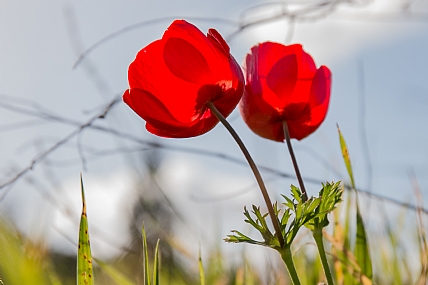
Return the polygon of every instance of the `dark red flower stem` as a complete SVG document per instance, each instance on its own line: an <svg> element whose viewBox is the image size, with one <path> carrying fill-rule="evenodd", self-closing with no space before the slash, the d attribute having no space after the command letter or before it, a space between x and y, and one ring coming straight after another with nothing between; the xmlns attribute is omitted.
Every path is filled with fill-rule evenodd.
<svg viewBox="0 0 428 285"><path fill-rule="evenodd" d="M238 135L232 127L223 116L217 109L212 102L208 102L207 106L211 111L220 121L230 133L237 143L243 153L249 164L253 172L262 193L264 199L276 233L276 235L280 244L281 248L284 246L284 240L280 229L280 225L276 215L275 214L272 203L269 196L266 188L260 173L257 167L245 146L242 141Z"/></svg>
<svg viewBox="0 0 428 285"><path fill-rule="evenodd" d="M302 193L302 199L304 202L308 200L308 197L306 191L300 171L294 153L291 143L291 141L288 126L287 121L283 120L283 128L284 134L288 148L293 164L295 171L300 187L300 189Z"/></svg>

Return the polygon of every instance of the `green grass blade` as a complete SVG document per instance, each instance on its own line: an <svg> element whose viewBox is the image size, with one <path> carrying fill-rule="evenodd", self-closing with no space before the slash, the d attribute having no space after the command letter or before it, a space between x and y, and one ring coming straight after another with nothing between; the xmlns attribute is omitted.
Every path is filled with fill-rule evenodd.
<svg viewBox="0 0 428 285"><path fill-rule="evenodd" d="M156 246L155 252L154 265L153 280L153 284L155 285L159 285L160 266L159 253L159 246L160 240L158 239Z"/></svg>
<svg viewBox="0 0 428 285"><path fill-rule="evenodd" d="M355 250L354 255L355 253L356 260L361 269L362 274L363 274L370 279L372 279L372 263L369 251L369 248L364 223L360 212L358 202L357 204L357 224L356 243Z"/></svg>
<svg viewBox="0 0 428 285"><path fill-rule="evenodd" d="M351 248L350 241L351 233L350 226L351 214L351 210L352 192L348 192L347 198L345 212L346 210L345 216L344 235L344 247L348 250L352 249Z"/></svg>
<svg viewBox="0 0 428 285"><path fill-rule="evenodd" d="M133 282L127 277L110 265L99 260L95 259L96 262L103 271L113 280L119 285L135 285L135 283Z"/></svg>
<svg viewBox="0 0 428 285"><path fill-rule="evenodd" d="M352 187L355 189L355 185L353 173L352 169L351 162L347 146L344 138L340 130L339 126L337 126L339 135L340 142L340 146L342 151L343 158L348 172L351 182Z"/></svg>
<svg viewBox="0 0 428 285"><path fill-rule="evenodd" d="M344 231L344 239L343 250L348 252L352 252L351 247L350 238L352 233L350 229L351 211L352 192L348 192L346 209ZM353 276L348 272L347 267L346 265L343 266L344 274L344 279L345 283L343 284L355 284L355 280ZM348 264L349 260L348 259L348 255L344 253L343 257L345 264Z"/></svg>
<svg viewBox="0 0 428 285"><path fill-rule="evenodd" d="M149 270L149 259L148 250L146 233L145 228L143 223L142 229L143 245L144 263L144 285L151 285Z"/></svg>
<svg viewBox="0 0 428 285"><path fill-rule="evenodd" d="M372 277L372 263L370 255L366 232L364 224L359 208L358 200L358 196L356 196L356 221L357 225L356 240L356 244L354 252L357 262L361 269L362 274L371 279ZM355 189L355 183L352 168L351 162L347 146L344 138L338 126L338 131L343 158L350 177L352 188Z"/></svg>
<svg viewBox="0 0 428 285"><path fill-rule="evenodd" d="M83 206L81 218L80 222L79 235L78 253L77 262L77 285L93 285L94 281L93 268L88 229L88 223L86 209L86 204L82 176L81 177L81 184L82 202Z"/></svg>
<svg viewBox="0 0 428 285"><path fill-rule="evenodd" d="M200 281L200 285L205 285L205 277L204 270L202 262L201 254L201 250L199 246L199 258L198 262L199 270Z"/></svg>

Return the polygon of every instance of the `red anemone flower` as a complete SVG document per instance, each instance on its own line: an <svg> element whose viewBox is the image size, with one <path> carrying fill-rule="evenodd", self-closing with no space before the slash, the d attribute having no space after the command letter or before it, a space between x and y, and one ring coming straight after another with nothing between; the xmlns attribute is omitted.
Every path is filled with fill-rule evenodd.
<svg viewBox="0 0 428 285"><path fill-rule="evenodd" d="M168 28L161 39L153 42L138 52L134 61L130 64L128 72L129 89L124 92L123 99L136 113L146 121L146 129L155 135L172 138L185 138L201 135L214 128L219 121L205 104L211 101L225 118L231 113L240 100L244 91L244 79L242 70L230 53L229 46L217 31L210 28L206 36L193 25L183 20L175 20Z"/></svg>
<svg viewBox="0 0 428 285"><path fill-rule="evenodd" d="M247 55L245 67L247 84L240 105L240 110L244 120L253 131L262 137L280 142L284 141L283 121L287 121L290 137L300 140L306 137L315 131L323 121L326 115L329 103L331 84L331 72L325 65L317 69L311 56L305 52L299 44L287 46L278 43L266 42L252 48L251 53Z"/></svg>

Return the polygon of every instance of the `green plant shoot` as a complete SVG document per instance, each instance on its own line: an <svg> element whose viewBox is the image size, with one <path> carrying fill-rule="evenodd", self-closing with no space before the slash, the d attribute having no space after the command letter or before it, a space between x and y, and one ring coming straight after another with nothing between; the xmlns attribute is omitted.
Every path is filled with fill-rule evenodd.
<svg viewBox="0 0 428 285"><path fill-rule="evenodd" d="M77 285L94 285L93 265L90 244L88 228L88 223L86 209L86 203L85 199L83 181L81 175L81 186L82 202L83 206L81 218L80 222L79 235L78 253L77 262Z"/></svg>
<svg viewBox="0 0 428 285"><path fill-rule="evenodd" d="M149 258L147 242L147 238L145 228L143 223L142 228L143 247L144 261L144 285L151 285L152 283L150 279L150 275L149 270L150 270L149 263ZM159 251L159 241L160 243L159 239L156 244L155 254L154 258L153 273L153 285L159 285L160 270Z"/></svg>

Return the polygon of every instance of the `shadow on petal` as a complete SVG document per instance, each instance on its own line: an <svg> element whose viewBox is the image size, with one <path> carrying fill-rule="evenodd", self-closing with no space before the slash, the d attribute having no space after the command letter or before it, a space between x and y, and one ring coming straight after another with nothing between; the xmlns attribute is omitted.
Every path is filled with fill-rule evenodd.
<svg viewBox="0 0 428 285"><path fill-rule="evenodd" d="M159 99L149 92L145 90L134 88L126 90L123 96L124 102L130 106L136 113L148 123L156 128L165 129L173 129L177 127L183 126L183 124L175 119L170 112L166 107Z"/></svg>
<svg viewBox="0 0 428 285"><path fill-rule="evenodd" d="M171 72L173 74L183 80L196 84L202 82L211 75L211 72L208 64L203 54L195 47L187 41L183 39L171 37L166 42L164 46L163 56L165 64Z"/></svg>

